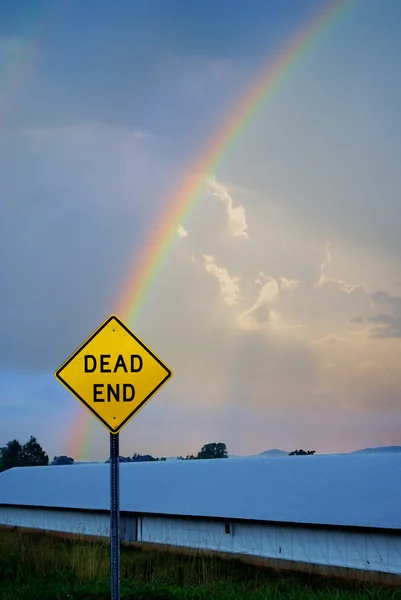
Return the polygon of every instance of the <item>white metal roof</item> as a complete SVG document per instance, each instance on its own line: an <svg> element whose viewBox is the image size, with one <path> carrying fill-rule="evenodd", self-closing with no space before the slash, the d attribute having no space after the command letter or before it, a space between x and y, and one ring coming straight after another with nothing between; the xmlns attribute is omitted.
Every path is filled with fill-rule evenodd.
<svg viewBox="0 0 401 600"><path fill-rule="evenodd" d="M360 455L295 456L284 460L280 458L267 460L224 459L120 464L120 510L132 512L274 521L295 523L390 528L401 529L401 455L381 454L368 456ZM108 464L13 468L0 474L0 504L73 508L80 509L109 510L110 468Z"/></svg>

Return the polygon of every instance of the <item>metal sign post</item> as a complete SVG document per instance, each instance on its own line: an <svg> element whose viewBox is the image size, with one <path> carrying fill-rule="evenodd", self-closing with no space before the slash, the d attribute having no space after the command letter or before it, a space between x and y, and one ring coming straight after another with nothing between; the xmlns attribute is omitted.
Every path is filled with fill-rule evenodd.
<svg viewBox="0 0 401 600"><path fill-rule="evenodd" d="M80 401L110 432L110 494L111 600L120 600L120 526L119 503L119 432L148 402L172 376L172 371L115 315L111 315L55 372L55 378Z"/></svg>
<svg viewBox="0 0 401 600"><path fill-rule="evenodd" d="M119 485L119 434L110 434L110 516L110 534L111 556L110 566L111 580L111 600L120 600L120 544Z"/></svg>

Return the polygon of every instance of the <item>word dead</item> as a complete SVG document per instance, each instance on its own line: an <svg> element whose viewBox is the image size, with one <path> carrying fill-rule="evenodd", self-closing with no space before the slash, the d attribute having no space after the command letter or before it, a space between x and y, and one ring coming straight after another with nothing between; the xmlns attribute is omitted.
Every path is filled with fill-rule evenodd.
<svg viewBox="0 0 401 600"><path fill-rule="evenodd" d="M84 373L118 373L122 371L126 373L136 373L142 370L143 362L140 355L132 355L125 357L120 353L115 360L111 362L111 355L101 354L98 359L92 355L86 355L84 358ZM106 402L117 401L130 402L134 400L135 396L135 387L129 383L121 383L113 384L95 383L93 386L93 402Z"/></svg>
<svg viewBox="0 0 401 600"><path fill-rule="evenodd" d="M121 369L126 373L130 372L133 373L138 372L142 369L143 363L141 356L137 355L130 355L129 364L129 370L122 354L118 355L113 369L109 368L110 364L111 355L101 354L99 358L99 373L116 373ZM92 355L85 355L84 362L84 373L92 373L96 371L97 365L96 357ZM134 365L137 360L137 366ZM93 363L90 365L89 361Z"/></svg>

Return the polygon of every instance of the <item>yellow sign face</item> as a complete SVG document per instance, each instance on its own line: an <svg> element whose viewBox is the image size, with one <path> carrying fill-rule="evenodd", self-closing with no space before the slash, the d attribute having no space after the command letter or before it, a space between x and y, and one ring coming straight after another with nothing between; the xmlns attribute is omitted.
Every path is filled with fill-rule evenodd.
<svg viewBox="0 0 401 600"><path fill-rule="evenodd" d="M132 333L116 316L112 315L93 333L55 373L55 377L113 434L117 434L167 381L172 375L171 370Z"/></svg>

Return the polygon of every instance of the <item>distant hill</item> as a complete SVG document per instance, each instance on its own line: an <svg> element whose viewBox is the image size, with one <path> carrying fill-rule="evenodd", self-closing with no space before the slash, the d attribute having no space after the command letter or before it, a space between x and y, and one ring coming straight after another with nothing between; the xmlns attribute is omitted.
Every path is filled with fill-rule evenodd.
<svg viewBox="0 0 401 600"><path fill-rule="evenodd" d="M368 448L367 448L351 452L348 454L370 454L391 453L401 453L401 446L390 446L386 447Z"/></svg>
<svg viewBox="0 0 401 600"><path fill-rule="evenodd" d="M288 456L289 452L278 449L272 449L260 453L256 456L267 457L275 457Z"/></svg>
<svg viewBox="0 0 401 600"><path fill-rule="evenodd" d="M289 452L278 449L270 449L257 454L245 456L243 455L237 455L229 454L228 459L263 459L283 457L288 456ZM401 446L389 446L387 447L367 448L345 453L334 453L339 455L354 454L387 454L401 453ZM74 464L101 464L105 461L94 461L90 462L78 461ZM177 456L166 457L167 462L177 460ZM320 455L317 452L316 455Z"/></svg>
<svg viewBox="0 0 401 600"><path fill-rule="evenodd" d="M354 451L350 452L340 453L335 454L364 454L397 453L401 453L401 446L389 446L387 447L367 448ZM262 452L258 454L248 456L243 458L274 458L288 456L289 452L277 449L270 449ZM316 453L317 456L320 453Z"/></svg>
<svg viewBox="0 0 401 600"><path fill-rule="evenodd" d="M239 458L246 459L274 458L288 456L289 452L277 449L270 449L257 454L245 456L243 455L229 455L228 458L239 459Z"/></svg>

